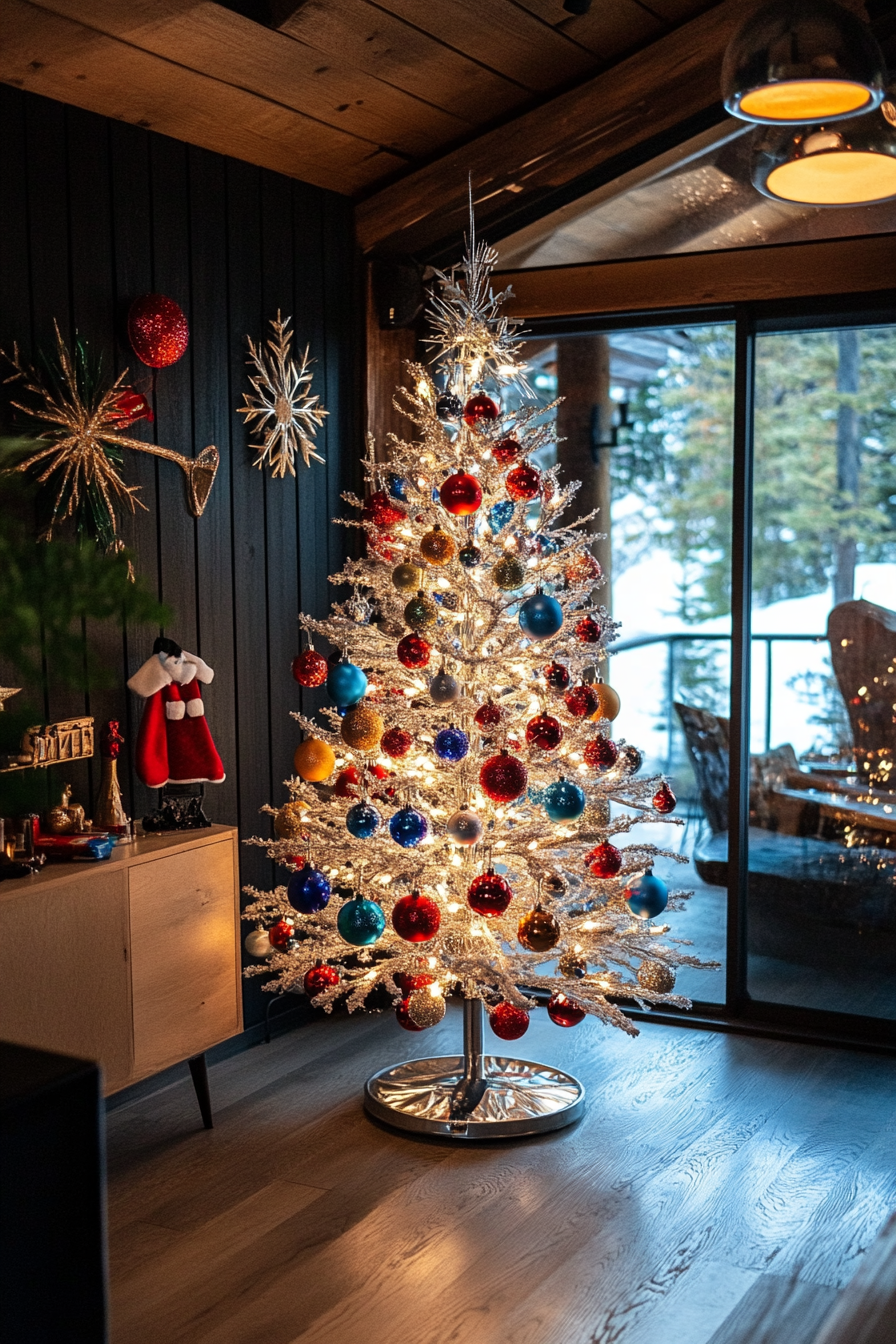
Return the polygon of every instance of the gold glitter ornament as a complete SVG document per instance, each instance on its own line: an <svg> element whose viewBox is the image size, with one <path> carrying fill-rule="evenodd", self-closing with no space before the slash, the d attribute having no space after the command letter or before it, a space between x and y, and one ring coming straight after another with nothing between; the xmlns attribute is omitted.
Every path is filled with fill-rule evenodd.
<svg viewBox="0 0 896 1344"><path fill-rule="evenodd" d="M449 564L454 558L457 552L457 547L452 537L438 526L421 538L419 549L421 556L430 564L436 566L443 566Z"/></svg>
<svg viewBox="0 0 896 1344"><path fill-rule="evenodd" d="M653 960L646 960L641 963L637 973L637 981L642 988L656 993L667 994L674 989L676 977L675 970L662 962Z"/></svg>
<svg viewBox="0 0 896 1344"><path fill-rule="evenodd" d="M408 562L402 562L392 571L391 580L394 587L399 591L413 591L419 589L422 578L422 572L418 566Z"/></svg>
<svg viewBox="0 0 896 1344"><path fill-rule="evenodd" d="M568 951L561 956L558 961L558 970L564 977L582 979L587 973L587 962L582 956L574 951Z"/></svg>
<svg viewBox="0 0 896 1344"><path fill-rule="evenodd" d="M522 917L519 923L517 935L519 941L527 950L535 952L545 952L554 947L562 934L559 922L552 913L537 906Z"/></svg>
<svg viewBox="0 0 896 1344"><path fill-rule="evenodd" d="M508 555L497 562L492 571L492 579L496 586L503 591L512 591L522 586L525 580L525 568L516 556Z"/></svg>
<svg viewBox="0 0 896 1344"><path fill-rule="evenodd" d="M346 744L355 749L369 752L377 748L385 730L385 725L381 716L374 710L362 704L349 710L342 721L341 734Z"/></svg>
<svg viewBox="0 0 896 1344"><path fill-rule="evenodd" d="M279 839L289 840L301 838L303 830L302 816L305 809L302 804L293 801L285 804L279 809L274 818L274 830Z"/></svg>
<svg viewBox="0 0 896 1344"><path fill-rule="evenodd" d="M320 782L328 778L335 768L335 754L332 748L324 741L314 738L308 738L297 747L294 756L294 769L299 776L308 782Z"/></svg>
<svg viewBox="0 0 896 1344"><path fill-rule="evenodd" d="M404 618L406 623L412 630L417 631L427 629L435 624L438 616L438 609L432 599L425 594L422 589L418 591L417 596L409 601L404 610Z"/></svg>
<svg viewBox="0 0 896 1344"><path fill-rule="evenodd" d="M446 1009L445 999L441 993L431 994L429 986L413 991L408 1000L408 1015L415 1025L421 1028L429 1028L440 1022L445 1015Z"/></svg>

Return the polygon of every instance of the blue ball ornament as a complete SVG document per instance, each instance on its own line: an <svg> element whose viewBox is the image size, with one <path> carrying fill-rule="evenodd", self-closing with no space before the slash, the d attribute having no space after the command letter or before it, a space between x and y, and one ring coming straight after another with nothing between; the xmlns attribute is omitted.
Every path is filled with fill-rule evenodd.
<svg viewBox="0 0 896 1344"><path fill-rule="evenodd" d="M401 501L406 502L407 498L407 486L405 480L396 474L389 472L386 479L387 492L393 498Z"/></svg>
<svg viewBox="0 0 896 1344"><path fill-rule="evenodd" d="M352 706L362 699L366 693L369 681L363 670L348 661L340 661L331 667L326 683L328 694L337 706Z"/></svg>
<svg viewBox="0 0 896 1344"><path fill-rule="evenodd" d="M649 871L626 887L625 896L633 915L642 919L654 918L665 910L668 900L668 889L665 883Z"/></svg>
<svg viewBox="0 0 896 1344"><path fill-rule="evenodd" d="M291 905L302 914L311 914L318 913L328 904L331 893L330 883L324 873L307 863L291 876L287 888L287 897Z"/></svg>
<svg viewBox="0 0 896 1344"><path fill-rule="evenodd" d="M586 796L581 787L572 781L561 779L550 783L543 791L541 801L549 818L556 822L573 820L581 816L585 808Z"/></svg>
<svg viewBox="0 0 896 1344"><path fill-rule="evenodd" d="M389 822L389 829L391 837L395 842L404 848L415 848L427 837L429 828L425 816L414 808L406 806L394 813Z"/></svg>
<svg viewBox="0 0 896 1344"><path fill-rule="evenodd" d="M519 609L519 625L524 634L535 641L549 638L558 633L563 623L563 613L561 605L556 599L541 592L537 592L527 599Z"/></svg>
<svg viewBox="0 0 896 1344"><path fill-rule="evenodd" d="M557 554L560 549L560 543L558 539L551 534L541 533L537 533L534 538L535 544L538 554L546 556Z"/></svg>
<svg viewBox="0 0 896 1344"><path fill-rule="evenodd" d="M386 921L382 908L375 902L363 898L359 895L346 901L340 909L337 918L338 931L343 940L354 946L368 946L377 942L384 932Z"/></svg>
<svg viewBox="0 0 896 1344"><path fill-rule="evenodd" d="M487 519L490 530L496 535L508 524L513 516L515 506L511 500L502 500L495 503L488 512Z"/></svg>
<svg viewBox="0 0 896 1344"><path fill-rule="evenodd" d="M436 735L434 741L434 749L436 754L440 759L448 762L455 763L465 758L469 750L469 739L466 733L454 726L440 730Z"/></svg>
<svg viewBox="0 0 896 1344"><path fill-rule="evenodd" d="M364 840L372 838L378 831L382 823L382 817L378 809L368 802L359 802L351 807L346 814L346 828L353 837Z"/></svg>

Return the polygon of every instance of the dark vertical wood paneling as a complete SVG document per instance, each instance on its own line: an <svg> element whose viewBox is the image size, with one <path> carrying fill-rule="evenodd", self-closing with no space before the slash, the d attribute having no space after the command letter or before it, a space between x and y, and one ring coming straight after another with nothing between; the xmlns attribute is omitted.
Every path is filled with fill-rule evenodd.
<svg viewBox="0 0 896 1344"><path fill-rule="evenodd" d="M355 257L350 204L328 193L163 137L0 85L0 346L17 340L27 358L52 344L54 316L69 341L76 330L104 353L109 372L129 368L128 382L152 398L157 422L131 430L191 457L213 442L222 456L219 473L203 518L195 521L187 509L183 474L175 465L132 452L126 456L126 478L139 486L147 510L122 517L122 531L142 579L174 609L168 634L206 659L217 674L205 697L211 729L228 772L224 785L207 789L207 811L215 820L238 824L244 837L271 832L258 808L282 802L298 732L288 713L301 703L289 666L297 648L297 609L323 614L334 594L326 574L339 567L346 533L329 524L358 456L356 390L358 336L353 303ZM320 438L327 461L282 482L255 468L243 419L235 413L247 385L245 336L264 340L276 309L293 316L298 347L309 343L316 362L314 387L331 412ZM142 707L123 685L149 654L155 630L88 629L89 643L120 676L118 687L73 694L52 686L48 708L55 715L87 708L99 718L120 717L128 740L121 776L128 812L140 818L158 797L137 782L131 762ZM167 294L183 306L191 326L190 348L178 364L154 373L139 362L127 343L125 317L131 300L150 290ZM278 875L257 848L242 851L242 881L265 886ZM258 1021L267 1000L256 980L246 986L246 1022ZM93 802L98 763L75 778L78 801ZM321 698L317 691L304 707L315 709ZM63 777L47 772L55 792Z"/></svg>

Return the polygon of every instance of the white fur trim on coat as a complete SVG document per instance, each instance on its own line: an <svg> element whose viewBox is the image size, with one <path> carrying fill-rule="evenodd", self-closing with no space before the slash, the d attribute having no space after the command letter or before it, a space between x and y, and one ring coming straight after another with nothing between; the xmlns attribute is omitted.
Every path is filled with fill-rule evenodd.
<svg viewBox="0 0 896 1344"><path fill-rule="evenodd" d="M201 698L195 698L185 702L186 708L186 713L188 717L199 717L204 716L204 704Z"/></svg>
<svg viewBox="0 0 896 1344"><path fill-rule="evenodd" d="M180 685L185 685L195 679L206 685L213 680L214 672L200 657L184 651L177 657L161 653L152 655L127 682L128 688L145 700L173 681Z"/></svg>
<svg viewBox="0 0 896 1344"><path fill-rule="evenodd" d="M170 683L172 679L159 655L153 654L127 682L129 689L142 698L147 699Z"/></svg>
<svg viewBox="0 0 896 1344"><path fill-rule="evenodd" d="M180 700L172 700L165 703L165 710L166 718L170 720L180 720L184 718L185 712L185 703Z"/></svg>

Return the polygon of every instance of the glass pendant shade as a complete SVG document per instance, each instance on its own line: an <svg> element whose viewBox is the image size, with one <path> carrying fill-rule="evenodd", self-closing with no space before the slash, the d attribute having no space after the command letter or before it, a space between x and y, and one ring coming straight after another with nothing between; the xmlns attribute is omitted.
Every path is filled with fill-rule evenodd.
<svg viewBox="0 0 896 1344"><path fill-rule="evenodd" d="M745 120L773 124L803 125L810 122L829 122L878 108L884 97L885 62L881 51L868 25L833 0L773 0L749 18L730 41L723 60L722 91L724 105L731 114Z"/></svg>
<svg viewBox="0 0 896 1344"><path fill-rule="evenodd" d="M876 203L896 197L896 106L887 100L880 108L870 114L830 125L757 129L751 164L751 178L757 189L773 199L819 206L845 206Z"/></svg>

